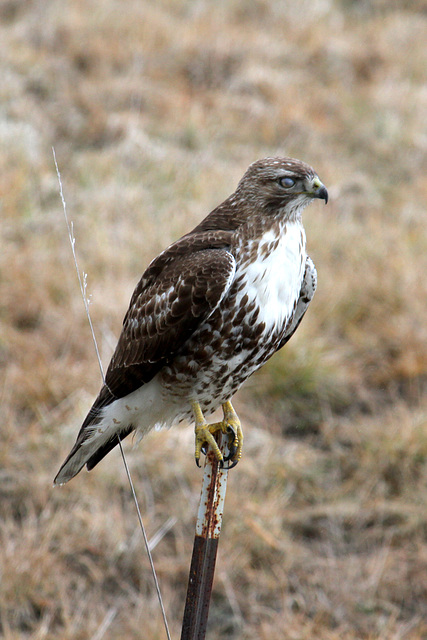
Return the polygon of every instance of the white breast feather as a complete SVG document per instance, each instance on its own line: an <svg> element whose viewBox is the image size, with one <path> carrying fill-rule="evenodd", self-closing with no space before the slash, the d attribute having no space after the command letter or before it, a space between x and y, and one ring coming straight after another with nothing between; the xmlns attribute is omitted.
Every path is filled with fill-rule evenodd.
<svg viewBox="0 0 427 640"><path fill-rule="evenodd" d="M278 324L286 322L292 314L295 302L298 298L300 293L306 260L305 237L304 229L299 222L287 224L286 232L282 236L275 250L263 256L263 246L274 241L275 237L272 231L266 232L260 242L258 253L258 259L247 267L245 275L246 279L246 288L239 294L238 301L246 292L250 302L254 299L261 312L256 321L265 322L267 332Z"/></svg>

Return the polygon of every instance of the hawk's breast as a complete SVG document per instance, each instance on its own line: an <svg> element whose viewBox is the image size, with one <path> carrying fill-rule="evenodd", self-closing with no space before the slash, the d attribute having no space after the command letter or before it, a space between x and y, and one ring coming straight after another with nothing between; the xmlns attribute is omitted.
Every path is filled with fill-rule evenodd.
<svg viewBox="0 0 427 640"><path fill-rule="evenodd" d="M301 288L305 265L306 255L305 245L306 241L304 227L298 222L288 223L279 228L270 229L264 233L260 239L249 241L248 246L242 248L242 254L255 257L250 260L243 258L242 263L236 274L242 276L242 286L236 297L236 306L240 306L241 301L244 296L248 295L248 308L253 302L259 312L257 321L265 323L265 332L270 332L287 324L293 313ZM256 253L251 244L256 242Z"/></svg>

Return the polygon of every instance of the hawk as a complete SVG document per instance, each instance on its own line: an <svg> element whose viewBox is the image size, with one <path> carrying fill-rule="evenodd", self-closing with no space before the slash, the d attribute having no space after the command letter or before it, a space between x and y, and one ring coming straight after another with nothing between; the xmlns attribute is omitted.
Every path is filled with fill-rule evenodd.
<svg viewBox="0 0 427 640"><path fill-rule="evenodd" d="M201 453L211 446L222 463L222 455L212 434L219 430L231 434L229 467L237 463L241 456L243 440L242 429L230 399L248 377L258 369L291 338L299 325L315 292L317 277L315 266L306 253L306 238L301 218L303 209L316 197L328 202L328 192L312 168L300 160L279 157L261 159L250 165L233 194L217 207L195 228L170 246L151 262L136 287L123 322L123 328L106 374L104 383L78 434L77 440L54 480L54 484L65 484L85 466L90 470L123 439L135 431L139 440L154 427L170 426L186 419L195 421L195 458L198 465ZM224 420L209 425L205 418L222 405Z"/></svg>

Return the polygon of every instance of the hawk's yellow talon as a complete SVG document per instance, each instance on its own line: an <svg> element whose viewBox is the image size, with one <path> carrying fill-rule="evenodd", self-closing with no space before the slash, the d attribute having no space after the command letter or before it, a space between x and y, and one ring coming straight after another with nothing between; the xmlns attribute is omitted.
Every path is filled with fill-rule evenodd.
<svg viewBox="0 0 427 640"><path fill-rule="evenodd" d="M232 434L232 440L229 445L230 453L226 458L234 461L233 467L240 460L242 452L243 440L243 433L239 419L230 402L224 403L223 408L224 417L222 421L211 424L207 423L198 402L193 402L192 407L195 420L195 460L198 467L199 465L200 455L204 448L211 447L217 460L222 464L224 460L223 456L213 435L219 431L225 434Z"/></svg>
<svg viewBox="0 0 427 640"><path fill-rule="evenodd" d="M200 458L202 447L206 446L210 447L213 451L217 460L219 461L223 461L223 456L215 439L212 434L219 430L217 429L211 430L212 426L217 426L206 424L197 426L196 425L195 432L195 438L196 442L195 447L195 458L197 463Z"/></svg>
<svg viewBox="0 0 427 640"><path fill-rule="evenodd" d="M233 432L234 436L233 441L229 444L230 452L229 459L235 461L235 465L241 459L243 444L243 432L240 421L230 401L228 401L223 405L224 419L223 421L227 426Z"/></svg>

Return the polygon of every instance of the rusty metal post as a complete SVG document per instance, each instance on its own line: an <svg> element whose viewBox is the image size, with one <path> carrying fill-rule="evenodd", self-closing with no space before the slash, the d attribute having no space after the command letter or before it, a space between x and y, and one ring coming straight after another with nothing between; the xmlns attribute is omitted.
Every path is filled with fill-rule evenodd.
<svg viewBox="0 0 427 640"><path fill-rule="evenodd" d="M188 587L181 634L181 640L204 640L206 632L210 600L214 575L216 558L221 528L228 472L227 468L221 468L210 448L206 456L201 495L196 526L196 530L189 576ZM224 457L228 454L227 437L220 433L217 440Z"/></svg>

